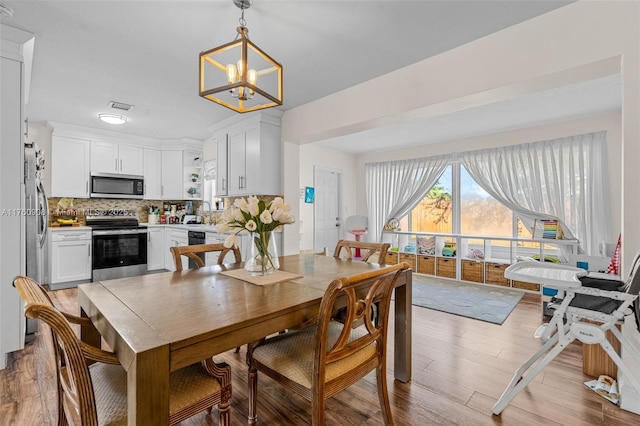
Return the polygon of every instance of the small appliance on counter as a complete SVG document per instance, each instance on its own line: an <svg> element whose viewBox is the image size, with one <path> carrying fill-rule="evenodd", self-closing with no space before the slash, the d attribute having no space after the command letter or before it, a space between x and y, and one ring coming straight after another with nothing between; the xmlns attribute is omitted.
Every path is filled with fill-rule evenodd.
<svg viewBox="0 0 640 426"><path fill-rule="evenodd" d="M199 217L195 215L191 214L185 214L183 218L183 224L200 224L200 222L198 219Z"/></svg>

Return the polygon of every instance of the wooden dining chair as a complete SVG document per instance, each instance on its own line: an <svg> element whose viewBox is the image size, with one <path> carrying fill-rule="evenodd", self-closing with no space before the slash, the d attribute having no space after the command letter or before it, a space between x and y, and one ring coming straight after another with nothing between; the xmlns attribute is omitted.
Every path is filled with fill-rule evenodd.
<svg viewBox="0 0 640 426"><path fill-rule="evenodd" d="M324 425L325 400L332 397L361 379L375 368L379 400L385 424L392 425L393 421L388 398L386 376L386 347L388 323L391 295L400 272L410 269L407 263L400 264L378 269L332 281L323 295L317 319L305 328L273 336L248 345L247 353L249 394L249 425L256 424L257 418L258 370L311 401L312 409L312 425ZM343 324L332 319L337 308L341 307L347 308L347 322ZM378 322L371 321L372 304L379 302ZM362 320L363 326L353 328L352 323Z"/></svg>
<svg viewBox="0 0 640 426"><path fill-rule="evenodd" d="M113 353L86 344L78 339L67 318L54 306L46 293L38 283L27 277L16 277L14 284L25 303L25 316L40 319L51 328L59 393L58 404L59 425L66 425L70 419L73 424L88 426L107 424L127 424L127 374ZM229 404L231 396L231 369L225 364L215 364L210 358L201 364L194 364L171 373L170 380L170 424L174 425L206 409L210 412L214 405L218 405L220 424L228 425L230 421Z"/></svg>
<svg viewBox="0 0 640 426"><path fill-rule="evenodd" d="M350 240L339 240L334 251L334 257L337 258L347 260L359 260L372 263L377 263L381 265L385 264L386 255L390 245L389 243L379 243L361 242ZM355 254L357 249L360 251L361 257L358 259Z"/></svg>
<svg viewBox="0 0 640 426"><path fill-rule="evenodd" d="M242 262L242 258L241 253L238 247L228 248L219 242L218 244L205 244L171 247L170 249L173 255L175 267L177 272L182 271L182 263L181 256L185 256L195 261L198 267L203 267L206 265L198 255L199 253L216 252L220 252L217 263L219 265L223 265L225 257L228 253L233 252L236 264Z"/></svg>

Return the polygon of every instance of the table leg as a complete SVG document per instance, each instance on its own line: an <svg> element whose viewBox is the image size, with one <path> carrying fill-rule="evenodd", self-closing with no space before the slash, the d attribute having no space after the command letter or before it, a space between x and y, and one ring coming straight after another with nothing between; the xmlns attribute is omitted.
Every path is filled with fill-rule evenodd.
<svg viewBox="0 0 640 426"><path fill-rule="evenodd" d="M169 350L168 346L162 346L136 355L127 373L128 419L128 425L169 425Z"/></svg>
<svg viewBox="0 0 640 426"><path fill-rule="evenodd" d="M97 348L101 348L101 336L93 324L89 325L80 327L80 337L82 341L92 346ZM89 318L89 317L81 306L80 309L80 316L83 318Z"/></svg>
<svg viewBox="0 0 640 426"><path fill-rule="evenodd" d="M406 280L404 285L396 287L395 292L395 314L394 335L395 339L394 346L394 373L395 379L406 383L411 380L412 331L412 271L403 272Z"/></svg>

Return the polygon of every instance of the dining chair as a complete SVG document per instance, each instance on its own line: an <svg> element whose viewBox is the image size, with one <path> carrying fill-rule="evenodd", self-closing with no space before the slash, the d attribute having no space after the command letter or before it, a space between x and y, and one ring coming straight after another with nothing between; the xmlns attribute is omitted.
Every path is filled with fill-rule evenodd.
<svg viewBox="0 0 640 426"><path fill-rule="evenodd" d="M199 253L216 252L220 252L217 263L218 265L222 265L227 254L233 252L236 264L242 262L242 258L241 253L238 247L228 248L219 242L218 244L203 244L171 247L170 249L173 255L175 267L177 272L182 271L182 263L181 256L185 256L195 261L198 267L204 267L205 265L204 261L198 256Z"/></svg>
<svg viewBox="0 0 640 426"><path fill-rule="evenodd" d="M58 404L58 425L66 425L70 419L73 424L85 426L123 424L127 424L127 374L113 353L88 345L78 339L66 316L55 307L42 287L35 281L27 277L19 276L14 280L14 284L25 303L25 315L29 318L40 319L51 328L59 393ZM171 373L170 380L170 424L174 425L206 409L210 413L213 406L218 405L220 425L228 425L230 421L229 403L231 396L231 369L225 364L216 364L209 358L201 364L194 364Z"/></svg>
<svg viewBox="0 0 640 426"><path fill-rule="evenodd" d="M362 242L350 240L339 240L334 251L334 257L337 258L347 260L359 260L371 263L377 263L381 265L385 264L386 255L390 245L389 243L378 243ZM356 254L358 250L361 255L358 259Z"/></svg>
<svg viewBox="0 0 640 426"><path fill-rule="evenodd" d="M258 372L259 371L310 401L312 406L311 415L312 425L324 425L325 401L360 380L370 372L375 369L379 400L385 425L393 425L387 389L386 368L386 347L388 323L391 295L400 272L410 269L407 263L395 265L333 280L324 293L317 318L309 322L308 327L287 332L263 339L248 345L247 355L249 396L249 425L257 424ZM334 313L341 307L346 308L347 314L345 324L333 320ZM370 320L374 302L379 302L377 322ZM363 326L353 328L352 323L362 320Z"/></svg>

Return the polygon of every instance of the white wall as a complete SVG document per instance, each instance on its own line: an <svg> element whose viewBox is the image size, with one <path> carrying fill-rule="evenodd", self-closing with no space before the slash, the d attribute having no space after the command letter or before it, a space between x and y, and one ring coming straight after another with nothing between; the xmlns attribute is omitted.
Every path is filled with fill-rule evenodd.
<svg viewBox="0 0 640 426"><path fill-rule="evenodd" d="M300 152L299 191L307 186L314 187L314 168L318 166L339 171L341 176L341 219L343 233L340 238L347 238L344 234L344 222L347 217L356 214L356 162L355 156L330 149L311 145L301 145ZM314 249L314 204L304 203L304 199L300 199L299 205L300 209L299 215L300 221L300 250L309 250Z"/></svg>
<svg viewBox="0 0 640 426"><path fill-rule="evenodd" d="M623 85L621 179L622 208L619 221L623 236L623 268L627 268L634 253L640 248L640 223L637 219L640 202L636 186L640 179L640 119L640 65L640 3L636 1L579 1L452 50L318 100L287 111L282 118L283 140L287 142L307 143L375 127L507 99L538 91L621 72ZM363 212L359 201L356 211Z"/></svg>

